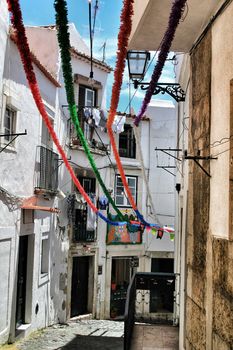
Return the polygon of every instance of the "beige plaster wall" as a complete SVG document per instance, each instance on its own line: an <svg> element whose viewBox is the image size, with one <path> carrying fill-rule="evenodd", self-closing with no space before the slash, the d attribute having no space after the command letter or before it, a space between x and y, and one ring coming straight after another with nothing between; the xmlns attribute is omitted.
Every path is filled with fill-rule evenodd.
<svg viewBox="0 0 233 350"><path fill-rule="evenodd" d="M211 111L212 116L211 125L211 143L226 137L230 137L230 80L233 79L233 34L232 27L233 3L232 3L217 20L212 29L212 75L211 88L212 92ZM210 194L211 198L210 203L210 228L214 236L225 237L229 237L229 151L218 156L218 160L214 160L210 162L211 176L211 189ZM210 149L212 156L218 153L229 149L229 143L226 143Z"/></svg>

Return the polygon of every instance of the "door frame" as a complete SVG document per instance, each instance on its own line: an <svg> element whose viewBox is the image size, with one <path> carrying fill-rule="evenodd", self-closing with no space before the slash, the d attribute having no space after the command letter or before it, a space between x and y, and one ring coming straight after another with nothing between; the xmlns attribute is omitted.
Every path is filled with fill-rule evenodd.
<svg viewBox="0 0 233 350"><path fill-rule="evenodd" d="M92 316L94 317L96 316L97 308L96 301L97 303L97 293L98 271L98 247L92 248L88 246L77 246L79 247L74 247L70 249L69 253L68 262L68 274L67 297L67 306L66 313L67 319L71 319L71 304L72 282L73 257L87 257L92 258L93 274L92 281L88 281L90 287L90 282L93 286L92 291L92 298L91 296L92 301L88 297L88 309L90 306ZM89 266L89 272L90 270L90 264Z"/></svg>

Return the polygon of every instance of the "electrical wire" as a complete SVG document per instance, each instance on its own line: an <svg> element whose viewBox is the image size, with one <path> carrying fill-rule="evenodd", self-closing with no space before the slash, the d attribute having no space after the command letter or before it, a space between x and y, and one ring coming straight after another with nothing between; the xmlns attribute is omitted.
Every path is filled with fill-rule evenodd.
<svg viewBox="0 0 233 350"><path fill-rule="evenodd" d="M232 148L233 150L233 146L228 149L218 153L212 156L215 157L216 157L220 155L230 151Z"/></svg>
<svg viewBox="0 0 233 350"><path fill-rule="evenodd" d="M95 28L96 20L96 19L98 8L99 10L98 4L98 0L96 0L96 2L94 8L94 15L93 22L92 37L94 41Z"/></svg>

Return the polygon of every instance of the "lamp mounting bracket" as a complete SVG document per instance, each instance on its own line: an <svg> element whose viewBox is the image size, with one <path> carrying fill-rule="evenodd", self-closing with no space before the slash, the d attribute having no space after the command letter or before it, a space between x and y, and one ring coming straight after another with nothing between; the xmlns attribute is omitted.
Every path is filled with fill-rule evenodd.
<svg viewBox="0 0 233 350"><path fill-rule="evenodd" d="M163 94L168 94L178 102L184 102L185 100L186 95L182 88L181 88L180 84L176 83L157 83L155 89L153 93L153 95L156 95L160 93ZM141 90L147 90L149 87L150 83L142 82L143 81L134 80L134 88L137 89L140 85Z"/></svg>

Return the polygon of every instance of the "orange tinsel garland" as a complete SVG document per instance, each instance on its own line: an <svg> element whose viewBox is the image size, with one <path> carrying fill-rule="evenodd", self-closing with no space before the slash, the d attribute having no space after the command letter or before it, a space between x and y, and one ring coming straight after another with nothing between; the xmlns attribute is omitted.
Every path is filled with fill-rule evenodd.
<svg viewBox="0 0 233 350"><path fill-rule="evenodd" d="M134 0L124 0L123 8L121 15L121 23L119 32L118 37L118 47L116 65L114 72L114 84L113 84L111 101L110 110L108 117L107 127L110 140L115 158L120 175L129 200L134 210L137 210L137 207L128 185L128 184L120 158L117 148L112 130L112 126L117 110L123 78L123 76L125 65L125 60L127 53L128 42L131 31L132 25L133 6Z"/></svg>

